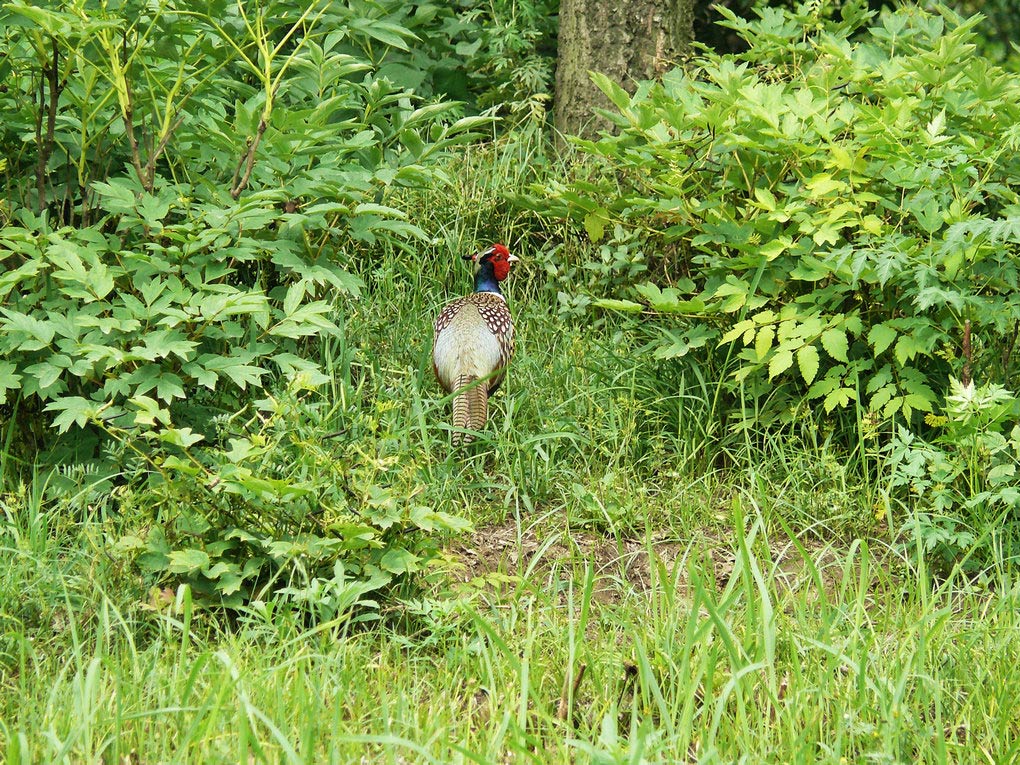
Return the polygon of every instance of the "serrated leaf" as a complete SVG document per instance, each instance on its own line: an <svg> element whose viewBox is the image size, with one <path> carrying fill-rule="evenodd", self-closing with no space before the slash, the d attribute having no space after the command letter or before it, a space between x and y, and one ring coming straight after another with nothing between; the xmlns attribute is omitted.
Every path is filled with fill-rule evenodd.
<svg viewBox="0 0 1020 765"><path fill-rule="evenodd" d="M8 390L20 390L22 375L16 373L16 366L11 362L0 361L0 403L5 403Z"/></svg>
<svg viewBox="0 0 1020 765"><path fill-rule="evenodd" d="M6 318L0 325L1 328L13 334L21 335L25 337L17 347L18 350L29 351L42 350L52 341L55 334L55 327L53 323L41 320L23 313L7 309L0 309Z"/></svg>
<svg viewBox="0 0 1020 765"><path fill-rule="evenodd" d="M872 345L874 354L877 356L883 352L890 346L897 336L897 331L892 327L883 323L874 325L869 332L868 337L868 342Z"/></svg>
<svg viewBox="0 0 1020 765"><path fill-rule="evenodd" d="M810 387L807 393L809 399L827 395L838 387L840 383L839 377L826 375L827 376L814 382Z"/></svg>
<svg viewBox="0 0 1020 765"><path fill-rule="evenodd" d="M604 235L605 228L609 221L608 216L608 211L603 208L599 208L585 215L583 221L583 225L589 237L593 243L600 242Z"/></svg>
<svg viewBox="0 0 1020 765"><path fill-rule="evenodd" d="M202 550L192 548L185 550L177 550L169 553L169 562L166 570L172 573L181 573L186 574L198 571L209 566L210 562L210 558L206 552Z"/></svg>
<svg viewBox="0 0 1020 765"><path fill-rule="evenodd" d="M62 433L67 431L73 423L82 428L96 413L97 409L96 404L82 397L64 397L51 402L45 407L45 411L60 411L59 415L53 419L52 425Z"/></svg>
<svg viewBox="0 0 1020 765"><path fill-rule="evenodd" d="M798 367L804 380L805 384L810 385L817 374L819 367L819 355L815 345L804 345L797 353L797 357Z"/></svg>
<svg viewBox="0 0 1020 765"><path fill-rule="evenodd" d="M901 366L906 366L907 362L913 360L919 349L912 336L908 335L901 335L897 341L894 350L895 357Z"/></svg>
<svg viewBox="0 0 1020 765"><path fill-rule="evenodd" d="M787 370L792 366L794 358L793 353L789 350L780 350L775 353L769 363L769 380L773 379Z"/></svg>
<svg viewBox="0 0 1020 765"><path fill-rule="evenodd" d="M848 354L849 345L847 336L845 330L832 328L823 332L821 336L821 342L822 346L828 355L834 359L845 363L849 363Z"/></svg>
<svg viewBox="0 0 1020 765"><path fill-rule="evenodd" d="M754 327L754 321L750 319L746 319L737 323L737 324L724 334L719 343L723 344L732 342L745 333L749 329Z"/></svg>
<svg viewBox="0 0 1020 765"><path fill-rule="evenodd" d="M904 396L904 408L909 407L920 411L929 412L933 412L932 401L924 395L916 393L912 393Z"/></svg>
<svg viewBox="0 0 1020 765"><path fill-rule="evenodd" d="M136 202L135 191L129 186L127 181L114 178L108 183L96 181L91 184L93 188L99 195L103 208L112 213L126 213L133 212Z"/></svg>
<svg viewBox="0 0 1020 765"><path fill-rule="evenodd" d="M846 407L851 400L856 400L856 391L849 388L841 387L832 391L825 397L824 404L825 413L831 413L832 409Z"/></svg>
<svg viewBox="0 0 1020 765"><path fill-rule="evenodd" d="M755 351L758 361L763 361L768 353L772 346L775 334L774 326L766 325L759 330L755 338Z"/></svg>

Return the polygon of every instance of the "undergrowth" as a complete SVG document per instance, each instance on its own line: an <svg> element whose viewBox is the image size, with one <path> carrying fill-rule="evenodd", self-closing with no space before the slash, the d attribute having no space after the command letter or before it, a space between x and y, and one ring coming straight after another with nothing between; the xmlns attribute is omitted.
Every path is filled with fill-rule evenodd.
<svg viewBox="0 0 1020 765"><path fill-rule="evenodd" d="M45 214L21 210L18 280L34 286L22 319L9 314L2 327L20 366L1 371L50 401L47 415L29 394L12 396L0 429L0 751L8 762L1010 762L1019 758L1020 600L1009 525L997 525L1015 503L1016 399L1005 387L950 382L950 397L932 400L926 431L893 430L850 401L840 428L820 411L776 404L791 391L752 390L732 382L733 361L704 338L673 353L675 337L663 317L678 295L637 293L658 307L652 321L592 310L592 301L669 271L669 253L645 246L624 218L601 230L545 215L520 192L554 179L598 175L599 167L573 153L555 157L537 120L515 132L458 144L443 114L369 82L337 85L354 100L353 125L375 125L376 152L347 135L350 165L371 161L373 177L348 200L355 214L300 209L325 192L316 180L305 197L242 195L239 208L221 194L201 202L171 198L170 187L124 192L123 177L90 196L103 216L91 235L48 225ZM518 328L518 351L480 439L465 449L450 450L449 403L431 378L431 322L441 304L470 289L471 275L460 256L481 244L503 240L522 260L504 286ZM216 277L203 282L182 259L179 291L194 291L178 306L159 302L162 319L178 316L185 338L154 337L158 324L135 326L122 316L150 287L116 262L125 244L139 260L167 255L175 234L243 239L217 207L251 215L256 236L231 251L189 239ZM59 318L59 306L74 305L92 333L121 333L123 368L90 366L88 349L68 337L66 365L48 350L47 328L72 334L77 325ZM318 282L278 268L276 243L310 258L307 239L287 226L301 223L324 248ZM219 317L209 297L237 288L252 312ZM356 34L366 60L384 59L377 44L386 27ZM246 342L260 365L216 366ZM125 300L115 318L125 325L103 324L106 297ZM147 380L175 374L188 395ZM386 181L399 168L418 167L403 185ZM265 150L273 158L281 135L269 130ZM255 96L234 117L255 120ZM28 201L56 190L18 187ZM396 124L375 125L375 102ZM231 384L204 385L212 368ZM443 47L393 57L392 65Z"/></svg>

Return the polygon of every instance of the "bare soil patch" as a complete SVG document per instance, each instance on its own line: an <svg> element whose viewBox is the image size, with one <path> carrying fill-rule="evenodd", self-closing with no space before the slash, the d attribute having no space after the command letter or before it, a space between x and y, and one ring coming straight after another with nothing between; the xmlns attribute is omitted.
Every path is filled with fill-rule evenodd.
<svg viewBox="0 0 1020 765"><path fill-rule="evenodd" d="M667 576L681 592L689 587L688 564L692 563L709 580L714 580L717 590L724 589L733 573L736 559L736 541L707 531L685 542L674 539L619 539L602 535L589 530L532 527L521 528L512 521L477 529L470 539L459 542L450 549L462 563L461 579L467 581L496 574L526 579L537 584L556 586L566 578L572 578L579 587L587 566L593 568L595 581L593 599L602 604L615 603L627 595L646 593L656 579L653 565L662 564L656 571ZM769 539L769 559L758 560L763 572L774 581L779 594L796 591L804 587L817 590L818 583L797 547L787 539ZM801 543L819 573L824 591L831 592L844 576L845 555L831 546L810 539Z"/></svg>

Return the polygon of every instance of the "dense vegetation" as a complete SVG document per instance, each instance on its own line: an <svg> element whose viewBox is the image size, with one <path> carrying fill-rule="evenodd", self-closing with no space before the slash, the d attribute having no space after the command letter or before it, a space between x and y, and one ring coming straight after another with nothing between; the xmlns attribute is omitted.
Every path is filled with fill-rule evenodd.
<svg viewBox="0 0 1020 765"><path fill-rule="evenodd" d="M859 2L721 11L720 47L630 94L601 77L619 132L555 150L545 124L553 61L554 3L311 2L97 3L78 1L0 5L0 550L9 564L0 571L0 748L9 762L484 762L871 761L1009 761L1018 755L1020 406L1011 389L1020 312L1017 258L1020 91L978 19L908 7L875 15ZM523 259L506 286L519 328L519 352L482 441L449 454L448 405L430 376L431 320L439 305L471 283L459 254L503 240Z"/></svg>

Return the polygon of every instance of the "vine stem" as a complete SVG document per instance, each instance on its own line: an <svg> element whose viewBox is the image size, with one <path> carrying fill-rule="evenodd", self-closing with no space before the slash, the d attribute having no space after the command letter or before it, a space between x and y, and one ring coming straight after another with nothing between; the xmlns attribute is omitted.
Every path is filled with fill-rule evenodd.
<svg viewBox="0 0 1020 765"><path fill-rule="evenodd" d="M962 354L964 359L964 363L961 382L966 386L970 385L972 378L972 356L971 333L971 321L967 318L964 323L962 345Z"/></svg>

